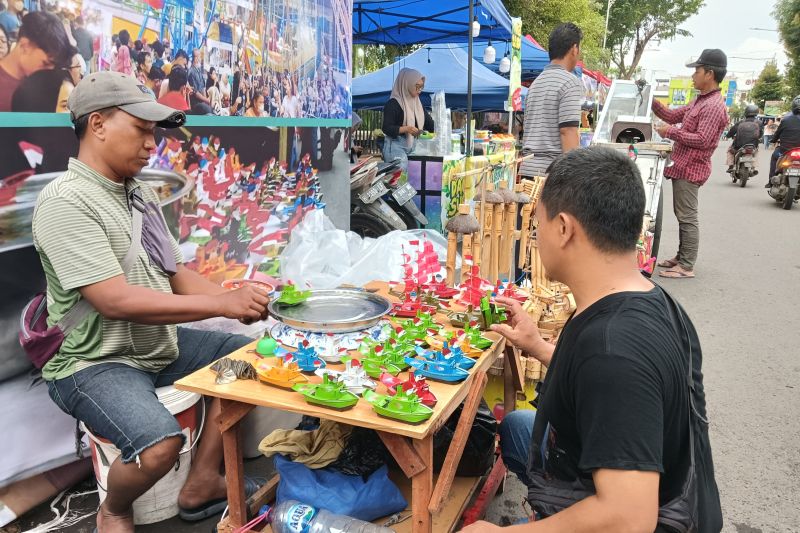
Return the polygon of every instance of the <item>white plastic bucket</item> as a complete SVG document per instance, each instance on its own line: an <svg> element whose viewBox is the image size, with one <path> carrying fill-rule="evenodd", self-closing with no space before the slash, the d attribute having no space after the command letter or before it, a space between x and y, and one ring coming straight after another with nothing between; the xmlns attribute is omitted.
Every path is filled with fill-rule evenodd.
<svg viewBox="0 0 800 533"><path fill-rule="evenodd" d="M194 444L203 428L198 428L197 404L202 395L192 392L180 391L171 386L156 388L159 401L175 416L186 438L186 443L180 452L179 459L175 466L149 490L133 503L134 524L140 525L158 522L174 517L178 514L178 495L187 478L191 466ZM93 465L98 487L99 499L102 504L106 496L106 487L108 474L111 464L122 454L112 443L91 433L85 426L80 424L89 437Z"/></svg>

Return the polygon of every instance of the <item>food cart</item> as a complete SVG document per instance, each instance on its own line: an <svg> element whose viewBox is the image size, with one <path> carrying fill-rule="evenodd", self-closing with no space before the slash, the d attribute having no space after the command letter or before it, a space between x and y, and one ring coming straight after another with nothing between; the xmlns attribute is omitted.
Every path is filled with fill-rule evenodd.
<svg viewBox="0 0 800 533"><path fill-rule="evenodd" d="M614 80L599 118L592 142L593 146L605 146L625 153L633 159L640 172L646 195L645 215L640 246L640 268L648 274L652 273L660 242L663 203L662 192L665 169L672 164L670 157L672 149L672 144L661 139L655 131L652 113L653 87L643 82L636 82L628 80Z"/></svg>

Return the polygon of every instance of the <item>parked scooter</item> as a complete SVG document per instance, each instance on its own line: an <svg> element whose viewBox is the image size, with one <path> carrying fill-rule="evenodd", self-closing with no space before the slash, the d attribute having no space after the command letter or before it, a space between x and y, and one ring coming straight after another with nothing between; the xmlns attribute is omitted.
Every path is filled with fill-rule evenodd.
<svg viewBox="0 0 800 533"><path fill-rule="evenodd" d="M788 210L792 208L794 202L800 200L800 189L797 188L800 181L800 148L795 148L784 153L777 162L775 175L771 178L770 182L771 186L768 190L769 195L782 205L783 209Z"/></svg>
<svg viewBox="0 0 800 533"><path fill-rule="evenodd" d="M733 183L739 182L740 187L745 187L749 178L758 174L757 164L756 159L758 151L758 146L748 144L740 148L736 153L734 157L734 162L733 169L730 173L732 178Z"/></svg>
<svg viewBox="0 0 800 533"><path fill-rule="evenodd" d="M416 189L406 181L400 183L402 173L398 161L387 163L365 161L351 169L351 230L364 237L378 237L394 230L414 229L429 222L413 201L417 193Z"/></svg>

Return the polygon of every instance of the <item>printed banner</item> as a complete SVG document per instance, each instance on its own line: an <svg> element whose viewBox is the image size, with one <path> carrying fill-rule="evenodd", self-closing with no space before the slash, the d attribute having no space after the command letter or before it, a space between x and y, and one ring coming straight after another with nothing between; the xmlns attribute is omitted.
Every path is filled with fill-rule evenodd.
<svg viewBox="0 0 800 533"><path fill-rule="evenodd" d="M516 17L512 19L512 47L509 92L509 109L515 111L522 111L521 84L521 49L522 27L522 18Z"/></svg>

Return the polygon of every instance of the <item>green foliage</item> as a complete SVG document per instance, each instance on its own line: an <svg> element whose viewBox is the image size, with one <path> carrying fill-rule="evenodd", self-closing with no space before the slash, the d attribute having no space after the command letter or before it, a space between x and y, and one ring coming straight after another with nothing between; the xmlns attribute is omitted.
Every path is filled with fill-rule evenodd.
<svg viewBox="0 0 800 533"><path fill-rule="evenodd" d="M788 56L790 60L786 66L786 76L785 81L788 86L790 95L795 95L800 94L800 0L777 0L773 14L778 23L778 28Z"/></svg>
<svg viewBox="0 0 800 533"><path fill-rule="evenodd" d="M742 119L744 115L745 108L747 104L743 102L736 102L729 108L728 113L729 117L732 122L735 123Z"/></svg>
<svg viewBox="0 0 800 533"><path fill-rule="evenodd" d="M750 99L763 110L765 106L765 101L774 100L784 100L786 93L783 78L779 72L776 63L771 61L766 64L763 69L750 94Z"/></svg>
<svg viewBox="0 0 800 533"><path fill-rule="evenodd" d="M395 46L393 45L353 45L353 75L354 77L369 73L380 69L393 63L399 58L408 55L424 45Z"/></svg>
<svg viewBox="0 0 800 533"><path fill-rule="evenodd" d="M505 5L511 15L522 18L523 34L531 34L543 47L547 48L550 33L557 25L567 21L573 22L583 31L584 39L582 46L582 52L583 60L587 68L592 69L603 68L607 63L607 59L602 50L602 43L604 27L604 17L600 12L600 6L593 0L503 0Z"/></svg>
<svg viewBox="0 0 800 533"><path fill-rule="evenodd" d="M670 40L678 36L690 36L689 32L680 27L685 21L698 12L704 4L702 0L614 0L610 10L607 47L611 49L611 58L621 77L628 79L634 74L648 43L654 40ZM604 14L606 5L607 0L602 5ZM633 54L629 62L629 54Z"/></svg>

